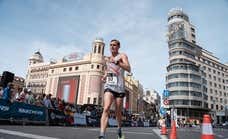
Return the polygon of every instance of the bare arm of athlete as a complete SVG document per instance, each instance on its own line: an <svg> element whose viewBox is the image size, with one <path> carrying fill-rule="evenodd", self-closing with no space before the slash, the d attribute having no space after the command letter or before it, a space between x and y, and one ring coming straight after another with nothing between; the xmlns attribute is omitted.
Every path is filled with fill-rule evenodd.
<svg viewBox="0 0 228 139"><path fill-rule="evenodd" d="M107 72L107 67L106 63L109 61L109 57L106 57L105 55L104 61L105 59L104 70L104 74L102 78L100 79L105 83L106 82Z"/></svg>
<svg viewBox="0 0 228 139"><path fill-rule="evenodd" d="M130 63L129 63L127 55L122 53L121 56L121 60L119 62L119 66L130 73L131 71Z"/></svg>

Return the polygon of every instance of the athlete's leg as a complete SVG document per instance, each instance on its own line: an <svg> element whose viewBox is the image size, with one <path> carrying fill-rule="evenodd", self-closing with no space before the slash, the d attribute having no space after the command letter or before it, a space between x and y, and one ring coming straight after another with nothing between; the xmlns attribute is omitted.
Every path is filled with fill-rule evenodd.
<svg viewBox="0 0 228 139"><path fill-rule="evenodd" d="M122 112L123 98L119 97L118 96L115 100L116 112L116 118L118 125L118 135L121 139L122 135L121 127L122 117Z"/></svg>
<svg viewBox="0 0 228 139"><path fill-rule="evenodd" d="M108 119L109 111L114 98L112 93L110 92L105 92L104 95L104 104L103 111L100 124L101 124L100 135L100 136L104 136L105 131L107 127Z"/></svg>

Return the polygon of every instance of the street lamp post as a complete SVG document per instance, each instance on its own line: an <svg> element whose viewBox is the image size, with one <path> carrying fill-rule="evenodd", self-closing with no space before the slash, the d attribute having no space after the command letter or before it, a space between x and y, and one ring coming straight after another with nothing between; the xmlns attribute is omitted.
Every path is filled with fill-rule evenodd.
<svg viewBox="0 0 228 139"><path fill-rule="evenodd" d="M216 110L212 110L213 111L214 121L217 123ZM213 99L213 109L215 108L215 99Z"/></svg>

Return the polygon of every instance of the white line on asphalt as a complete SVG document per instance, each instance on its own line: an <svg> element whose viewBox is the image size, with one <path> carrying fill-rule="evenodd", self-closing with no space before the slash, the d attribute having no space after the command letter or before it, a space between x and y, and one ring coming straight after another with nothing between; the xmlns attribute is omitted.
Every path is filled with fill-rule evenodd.
<svg viewBox="0 0 228 139"><path fill-rule="evenodd" d="M159 129L153 129L153 130L156 134L158 136L162 139L168 139L167 136L163 135L161 135Z"/></svg>
<svg viewBox="0 0 228 139"><path fill-rule="evenodd" d="M126 131L124 129L123 133L133 134L137 134L148 135L153 135L153 132L148 133L150 132L140 132ZM99 131L99 129L89 129L87 130L94 131ZM106 131L109 132L116 133L116 131L112 130L111 131L110 129Z"/></svg>
<svg viewBox="0 0 228 139"><path fill-rule="evenodd" d="M217 136L221 138L224 138L224 136L220 135L218 135L214 134Z"/></svg>
<svg viewBox="0 0 228 139"><path fill-rule="evenodd" d="M32 134L25 133L21 132L8 130L2 129L0 129L0 133L12 135L18 136L25 137L33 139L59 139L57 138L50 137L44 136L43 136Z"/></svg>

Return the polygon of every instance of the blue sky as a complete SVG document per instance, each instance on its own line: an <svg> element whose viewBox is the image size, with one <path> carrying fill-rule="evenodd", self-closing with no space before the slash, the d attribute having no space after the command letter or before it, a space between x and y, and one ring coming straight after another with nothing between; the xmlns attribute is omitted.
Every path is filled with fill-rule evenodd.
<svg viewBox="0 0 228 139"><path fill-rule="evenodd" d="M165 88L165 81L166 67L168 64L168 49L165 35L167 27L167 16L169 9L177 7L182 8L189 15L191 23L196 26L196 31L197 43L204 48L214 53L223 63L228 62L228 40L227 36L228 28L228 0L203 0L195 2L190 0L132 0L69 0L65 1L57 0L0 0L0 43L1 49L0 72L7 70L13 72L18 76L25 77L27 71L28 59L35 51L40 50L44 57L45 61L49 61L50 58L61 59L63 56L73 52L79 52L89 53L92 49L91 44L96 37L100 37L104 38L106 45L105 54L108 55L108 44L111 39L116 38L120 40L122 46L120 50L127 54L131 63L135 79L139 79L145 88L155 89L160 92Z"/></svg>

